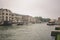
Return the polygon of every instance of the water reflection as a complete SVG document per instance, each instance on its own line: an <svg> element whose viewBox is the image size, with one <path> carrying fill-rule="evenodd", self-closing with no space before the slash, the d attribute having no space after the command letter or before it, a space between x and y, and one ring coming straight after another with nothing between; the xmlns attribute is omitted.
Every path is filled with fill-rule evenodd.
<svg viewBox="0 0 60 40"><path fill-rule="evenodd" d="M14 35L10 32L8 31L10 30L14 27L12 26L0 26L0 40L15 40L10 38Z"/></svg>
<svg viewBox="0 0 60 40"><path fill-rule="evenodd" d="M0 35L0 40L12 40L10 39L8 38L12 36L12 35L8 33L8 34L3 33L1 34Z"/></svg>
<svg viewBox="0 0 60 40"><path fill-rule="evenodd" d="M9 26L0 26L0 30L7 30L13 27Z"/></svg>

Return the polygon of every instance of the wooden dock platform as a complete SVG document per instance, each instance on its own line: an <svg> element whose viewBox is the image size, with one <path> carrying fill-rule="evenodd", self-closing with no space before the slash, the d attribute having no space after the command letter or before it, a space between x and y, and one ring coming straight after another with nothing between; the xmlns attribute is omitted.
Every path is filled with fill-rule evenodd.
<svg viewBox="0 0 60 40"><path fill-rule="evenodd" d="M53 30L55 31L51 31L51 36L57 36L55 35L60 34L60 30Z"/></svg>
<svg viewBox="0 0 60 40"><path fill-rule="evenodd" d="M60 30L60 27L55 27L55 30Z"/></svg>

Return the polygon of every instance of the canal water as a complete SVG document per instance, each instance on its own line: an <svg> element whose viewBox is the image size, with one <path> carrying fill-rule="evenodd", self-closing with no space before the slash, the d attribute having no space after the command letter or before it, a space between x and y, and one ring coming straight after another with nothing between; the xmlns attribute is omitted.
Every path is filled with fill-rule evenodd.
<svg viewBox="0 0 60 40"><path fill-rule="evenodd" d="M51 36L51 31L56 29L54 28L59 25L49 26L45 24L47 23L41 23L39 24L31 24L27 25L15 26L0 26L0 40L55 40L55 38Z"/></svg>

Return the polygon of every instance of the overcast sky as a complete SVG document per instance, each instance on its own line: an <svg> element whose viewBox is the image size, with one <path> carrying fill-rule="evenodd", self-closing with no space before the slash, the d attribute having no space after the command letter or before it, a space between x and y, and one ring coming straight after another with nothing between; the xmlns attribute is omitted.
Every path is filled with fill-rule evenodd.
<svg viewBox="0 0 60 40"><path fill-rule="evenodd" d="M0 0L0 8L5 8L9 9L13 12L20 14L22 14L34 16L40 16L48 18L58 18L60 15L60 0Z"/></svg>

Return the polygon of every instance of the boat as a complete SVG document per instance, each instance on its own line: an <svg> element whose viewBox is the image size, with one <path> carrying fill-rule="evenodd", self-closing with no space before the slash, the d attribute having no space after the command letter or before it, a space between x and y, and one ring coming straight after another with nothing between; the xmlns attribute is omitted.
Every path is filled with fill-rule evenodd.
<svg viewBox="0 0 60 40"><path fill-rule="evenodd" d="M56 25L56 23L54 22L48 22L47 25Z"/></svg>
<svg viewBox="0 0 60 40"><path fill-rule="evenodd" d="M47 23L47 25L57 25L54 23Z"/></svg>
<svg viewBox="0 0 60 40"><path fill-rule="evenodd" d="M21 22L18 22L17 25L23 25L25 23Z"/></svg>

